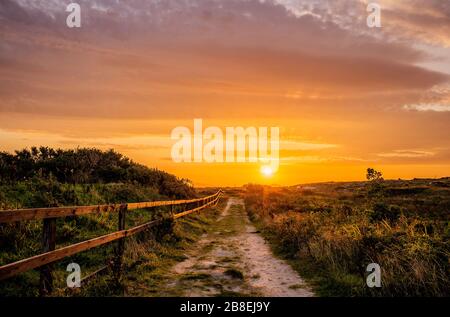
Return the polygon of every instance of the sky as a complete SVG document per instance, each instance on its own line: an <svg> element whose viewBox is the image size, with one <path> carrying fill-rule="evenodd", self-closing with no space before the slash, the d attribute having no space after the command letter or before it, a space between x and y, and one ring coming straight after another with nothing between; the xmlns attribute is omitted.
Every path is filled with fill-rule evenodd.
<svg viewBox="0 0 450 317"><path fill-rule="evenodd" d="M450 2L439 0L380 0L382 28L369 28L366 22L368 1L356 0L101 0L77 0L81 7L81 28L68 28L66 6L73 1L55 0L1 0L0 8L0 150L9 152L32 146L49 146L61 148L94 147L115 150L145 165L162 169L193 181L196 186L235 185L258 183L285 185L313 182L363 180L368 166L381 170L387 178L450 177ZM280 168L274 175L263 175L257 163L175 163L171 157L171 130L180 126L192 127L195 118L202 118L204 127L280 127Z"/></svg>

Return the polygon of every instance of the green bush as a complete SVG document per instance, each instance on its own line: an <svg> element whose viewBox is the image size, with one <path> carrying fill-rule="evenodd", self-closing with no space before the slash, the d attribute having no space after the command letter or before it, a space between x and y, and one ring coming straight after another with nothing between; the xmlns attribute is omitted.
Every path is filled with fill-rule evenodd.
<svg viewBox="0 0 450 317"><path fill-rule="evenodd" d="M113 151L102 151L94 149L58 150L43 148L18 151L14 154L0 153L0 209L10 209L93 205L117 203L192 198L196 196L194 189L188 181L164 172L137 164ZM0 266L41 253L42 221L25 221L11 224L0 224ZM117 213L104 213L75 217L61 218L57 220L57 247L75 243L113 232L117 230ZM0 296L30 295L34 296L39 277L38 271L34 270L9 279L1 283ZM112 246L108 245L78 254L57 264L60 270L55 270L56 274L62 270L66 261L74 261L83 265L91 271L108 262L112 254ZM149 221L156 212L147 210L141 211L137 210L127 214L126 220L128 228ZM165 223L158 231L158 238L164 239L170 227ZM167 214L168 210L160 210L161 214Z"/></svg>
<svg viewBox="0 0 450 317"><path fill-rule="evenodd" d="M188 180L180 179L173 175L156 169L152 169L136 163L113 150L103 151L97 149L83 148L72 150L53 149L47 147L33 148L17 151L13 154L0 151L0 184L6 185L24 181L28 181L36 179L54 181L65 184L71 184L126 183L157 188L160 194L165 196L179 199L191 197L195 194L193 188ZM48 204L55 203L48 197ZM47 198L43 198L44 201L38 203L47 203Z"/></svg>

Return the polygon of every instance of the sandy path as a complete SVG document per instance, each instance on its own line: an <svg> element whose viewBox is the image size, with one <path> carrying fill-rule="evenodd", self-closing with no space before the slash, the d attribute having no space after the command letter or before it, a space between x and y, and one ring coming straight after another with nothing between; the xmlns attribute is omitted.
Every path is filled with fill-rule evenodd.
<svg viewBox="0 0 450 317"><path fill-rule="evenodd" d="M274 257L268 244L258 233L247 217L242 200L230 198L222 213L213 226L211 233L204 236L188 254L186 260L177 264L172 268L171 275L164 291L165 295L192 296L242 295L251 296L281 296L296 297L315 296L294 270L285 262Z"/></svg>

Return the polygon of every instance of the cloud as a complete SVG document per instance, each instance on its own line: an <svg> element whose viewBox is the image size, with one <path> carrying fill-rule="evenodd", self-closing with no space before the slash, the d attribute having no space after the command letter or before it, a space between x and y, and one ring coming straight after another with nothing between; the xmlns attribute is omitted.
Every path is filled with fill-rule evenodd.
<svg viewBox="0 0 450 317"><path fill-rule="evenodd" d="M282 140L280 144L280 150L293 151L319 150L336 148L340 145L323 143L308 142L302 141L286 140Z"/></svg>
<svg viewBox="0 0 450 317"><path fill-rule="evenodd" d="M9 141L1 141L0 146L11 148L45 142L66 146L81 144L120 147L136 154L141 149L149 152L158 145L134 138L154 134L169 135L172 128L198 117L209 121L222 120L218 126L253 126L259 120L265 125L282 127L293 139L282 146L285 161L335 162L339 164L362 164L367 161L436 163L449 162L450 154L434 148L448 146L450 62L448 56L449 1L421 0L380 0L382 8L382 29L368 29L366 25L366 0L149 0L78 0L82 8L82 29L70 29L65 26L67 0L0 0L0 122L3 130L18 132L14 137L4 134ZM391 151L400 146L413 151ZM21 134L30 141L21 141Z"/></svg>
<svg viewBox="0 0 450 317"><path fill-rule="evenodd" d="M395 33L408 38L414 39L433 44L440 44L450 48L450 4L448 1L434 0L395 0L397 1L390 0L385 2L385 20L391 32Z"/></svg>
<svg viewBox="0 0 450 317"><path fill-rule="evenodd" d="M415 150L396 150L392 152L382 153L377 154L378 156L386 158L425 158L430 157L436 155L436 153L431 151Z"/></svg>
<svg viewBox="0 0 450 317"><path fill-rule="evenodd" d="M347 30L376 37L383 37L387 39L393 39L427 43L448 46L450 46L450 5L448 1L436 0L379 0L375 2L382 6L382 29L378 31L366 28L367 5L374 1L368 0L349 0L345 1L327 0L272 0L276 3L283 6L289 11L298 16L309 13L322 20L332 22Z"/></svg>
<svg viewBox="0 0 450 317"><path fill-rule="evenodd" d="M280 161L281 165L302 164L308 164L331 163L360 163L373 162L371 163L378 161L375 159L367 159L356 157L343 156L325 155L296 155L294 156L285 156L281 157Z"/></svg>
<svg viewBox="0 0 450 317"><path fill-rule="evenodd" d="M259 107L258 114L267 115L278 112L272 105L287 102L286 109L327 102L335 107L344 104L350 109L356 104L388 104L396 103L399 95L421 93L448 81L450 76L416 65L428 57L423 51L399 41L393 41L355 32L353 28L346 27L344 22L352 20L364 5L344 1L328 2L328 9L317 1L300 1L295 14L284 4L272 1L244 0L210 1L142 1L81 1L83 26L80 30L65 28L65 1L4 0L0 6L0 16L3 20L0 32L4 40L0 49L0 94L3 100L0 112L9 112L69 116L149 118L186 117L193 114L214 115L239 113L244 116L254 116L254 110L242 109L249 104ZM344 10L352 8L350 16L344 15Z"/></svg>
<svg viewBox="0 0 450 317"><path fill-rule="evenodd" d="M411 105L404 105L403 107L404 109L409 111L413 110L421 112L450 112L450 104L413 104Z"/></svg>

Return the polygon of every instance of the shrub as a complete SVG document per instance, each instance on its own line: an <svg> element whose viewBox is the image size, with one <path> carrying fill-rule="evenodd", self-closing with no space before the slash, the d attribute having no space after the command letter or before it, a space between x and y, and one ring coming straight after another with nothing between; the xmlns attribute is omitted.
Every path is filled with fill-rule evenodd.
<svg viewBox="0 0 450 317"><path fill-rule="evenodd" d="M302 213L285 210L286 202L280 203L280 199L262 202L260 187L249 187L245 196L246 209L252 214L252 219L258 219L257 224L267 235L283 256L296 263L295 267L306 277L310 277L320 293L325 295L364 296L448 296L450 292L449 269L449 243L450 223L444 214L443 218L434 219L424 218L430 214L403 212L404 208L416 207L415 200L410 204L397 197L397 203L403 203L402 208L397 204L391 204L392 201L378 202L367 213L368 203L365 197L353 196L353 203L351 207L339 200L339 194L331 190L329 198L314 196L305 196L300 192L294 190L289 193L284 192L285 198L302 204ZM382 288L371 289L366 287L365 280L366 267L370 263L379 263L382 270ZM436 197L425 198L424 205ZM275 216L271 216L265 208L270 208ZM448 196L439 196L442 201ZM273 188L265 190L279 190Z"/></svg>
<svg viewBox="0 0 450 317"><path fill-rule="evenodd" d="M384 220L386 220L392 223L395 223L399 218L401 214L400 208L397 206L387 206L386 204L382 203L376 203L373 208L373 210L370 214L370 219L372 222L376 222Z"/></svg>
<svg viewBox="0 0 450 317"><path fill-rule="evenodd" d="M4 152L0 152L0 184L13 184L20 181L29 181L34 179L49 180L67 184L123 183L139 184L143 186L151 186L158 189L160 194L168 197L181 199L194 196L194 191L189 181L156 169L151 169L135 162L112 150L106 151L88 148L80 148L73 150L54 149L46 147L33 147L29 150L24 149L11 154ZM54 201L48 200L51 205Z"/></svg>

